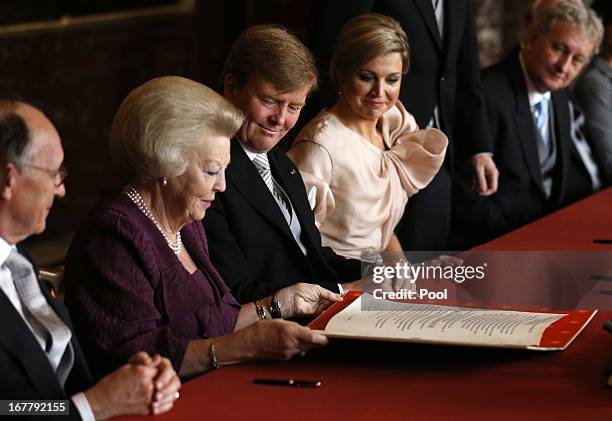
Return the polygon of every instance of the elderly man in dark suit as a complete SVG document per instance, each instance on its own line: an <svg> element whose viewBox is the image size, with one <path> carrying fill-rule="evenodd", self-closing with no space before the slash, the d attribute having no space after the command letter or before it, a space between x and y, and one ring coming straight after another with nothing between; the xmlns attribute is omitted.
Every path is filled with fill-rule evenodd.
<svg viewBox="0 0 612 421"><path fill-rule="evenodd" d="M316 283L336 292L343 288L338 284L345 283L344 289L358 288L361 262L342 258L329 249L323 247L300 173L277 144L295 124L310 92L317 83L317 71L311 54L294 35L279 27L260 24L247 29L233 45L225 63L222 82L224 96L248 116L231 145L231 162L226 173L227 186L225 192L219 194L203 220L208 237L211 259L238 300L243 304L298 282Z"/></svg>
<svg viewBox="0 0 612 421"><path fill-rule="evenodd" d="M0 100L0 318L4 321L0 338L0 396L4 399L20 400L25 399L68 400L69 419L104 419L119 415L159 413L169 410L178 396L180 382L169 361L158 356L151 358L145 353L136 354L129 362L94 385L84 356L74 336L67 310L50 295L46 287L36 279L34 267L14 245L29 236L44 231L47 215L55 197L63 197L65 193L64 180L66 172L62 164L63 152L57 131L42 112L24 103Z"/></svg>
<svg viewBox="0 0 612 421"><path fill-rule="evenodd" d="M475 240L481 243L543 216L590 193L592 189L591 178L571 139L571 124L570 105L566 88L577 76L594 52L602 33L601 24L592 12L575 2L566 0L538 8L533 23L525 32L520 51L515 51L501 62L485 70L483 76L494 154L500 172L498 192L490 197L473 197L461 206L466 228Z"/></svg>
<svg viewBox="0 0 612 421"><path fill-rule="evenodd" d="M612 2L608 0L597 0L590 6L602 19L604 26L604 35L599 54L593 57L589 65L580 78L575 84L572 92L574 101L585 112L585 120L588 138L593 153L600 166L601 171L606 183L612 185Z"/></svg>

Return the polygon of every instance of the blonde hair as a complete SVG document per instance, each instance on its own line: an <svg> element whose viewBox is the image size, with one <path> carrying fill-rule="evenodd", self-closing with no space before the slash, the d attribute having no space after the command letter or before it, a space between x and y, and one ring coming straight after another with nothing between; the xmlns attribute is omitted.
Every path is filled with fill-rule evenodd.
<svg viewBox="0 0 612 421"><path fill-rule="evenodd" d="M120 106L114 117L109 140L112 158L119 172L130 182L143 183L152 181L165 177L173 177L183 174L187 168L189 155L207 140L202 136L207 133L230 138L238 131L244 119L243 113L210 88L191 80L175 76L168 76L153 79L131 91Z"/></svg>
<svg viewBox="0 0 612 421"><path fill-rule="evenodd" d="M275 25L255 25L246 29L233 44L225 60L220 83L221 88L227 74L231 74L237 86L241 87L256 76L260 76L280 89L286 91L295 91L309 87L311 91L317 87L318 72L314 58L310 52L297 37L281 26Z"/></svg>
<svg viewBox="0 0 612 421"><path fill-rule="evenodd" d="M407 73L409 69L409 46L407 36L399 23L390 17L375 13L369 13L352 18L342 27L336 39L330 65L330 77L337 84L341 81L357 73L364 64L377 57L391 53L400 53L402 61L402 73Z"/></svg>

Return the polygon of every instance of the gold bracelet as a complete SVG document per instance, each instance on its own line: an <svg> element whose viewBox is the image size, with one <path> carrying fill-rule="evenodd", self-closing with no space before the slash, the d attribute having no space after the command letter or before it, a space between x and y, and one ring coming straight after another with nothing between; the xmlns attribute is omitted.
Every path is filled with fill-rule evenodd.
<svg viewBox="0 0 612 421"><path fill-rule="evenodd" d="M210 341L209 351L209 355L211 362L212 369L217 369L219 368L218 361L216 356L214 339L211 338Z"/></svg>
<svg viewBox="0 0 612 421"><path fill-rule="evenodd" d="M258 318L260 319L258 320L263 320L267 318L267 315L265 310L260 301L261 300L254 300L254 302Z"/></svg>

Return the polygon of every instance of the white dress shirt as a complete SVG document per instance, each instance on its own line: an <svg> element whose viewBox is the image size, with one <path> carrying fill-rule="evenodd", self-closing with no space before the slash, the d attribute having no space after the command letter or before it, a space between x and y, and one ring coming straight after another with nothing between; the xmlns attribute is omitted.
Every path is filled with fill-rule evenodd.
<svg viewBox="0 0 612 421"><path fill-rule="evenodd" d="M24 314L22 305L14 284L12 274L5 264L5 263L15 246L10 244L0 237L0 288L7 297L18 313L30 330L41 347L41 351L45 352L45 343L44 338L40 337L31 326ZM80 392L71 397L72 400L83 421L96 421L90 405L84 393Z"/></svg>
<svg viewBox="0 0 612 421"><path fill-rule="evenodd" d="M519 54L519 59L523 75L526 82L528 98L530 109L535 121L535 105L539 103L543 98L547 99L550 104L551 95L550 90L544 93L540 93L535 87L527 72L524 64L523 59L521 54ZM546 121L545 125L546 125L545 131L550 134L548 128L550 117Z"/></svg>

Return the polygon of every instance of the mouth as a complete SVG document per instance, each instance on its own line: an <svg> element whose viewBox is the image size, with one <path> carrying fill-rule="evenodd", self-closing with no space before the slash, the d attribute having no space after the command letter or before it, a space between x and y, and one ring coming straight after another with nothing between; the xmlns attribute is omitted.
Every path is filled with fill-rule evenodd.
<svg viewBox="0 0 612 421"><path fill-rule="evenodd" d="M387 101L383 100L371 99L365 99L364 102L371 108L375 109L379 109L383 108L387 105Z"/></svg>
<svg viewBox="0 0 612 421"><path fill-rule="evenodd" d="M280 132L281 131L275 130L273 130L261 125L256 123L256 124L263 132L272 136L278 135Z"/></svg>
<svg viewBox="0 0 612 421"><path fill-rule="evenodd" d="M565 74L561 74L557 72L553 71L550 71L549 73L551 77L555 80L560 82L564 82L566 78Z"/></svg>

